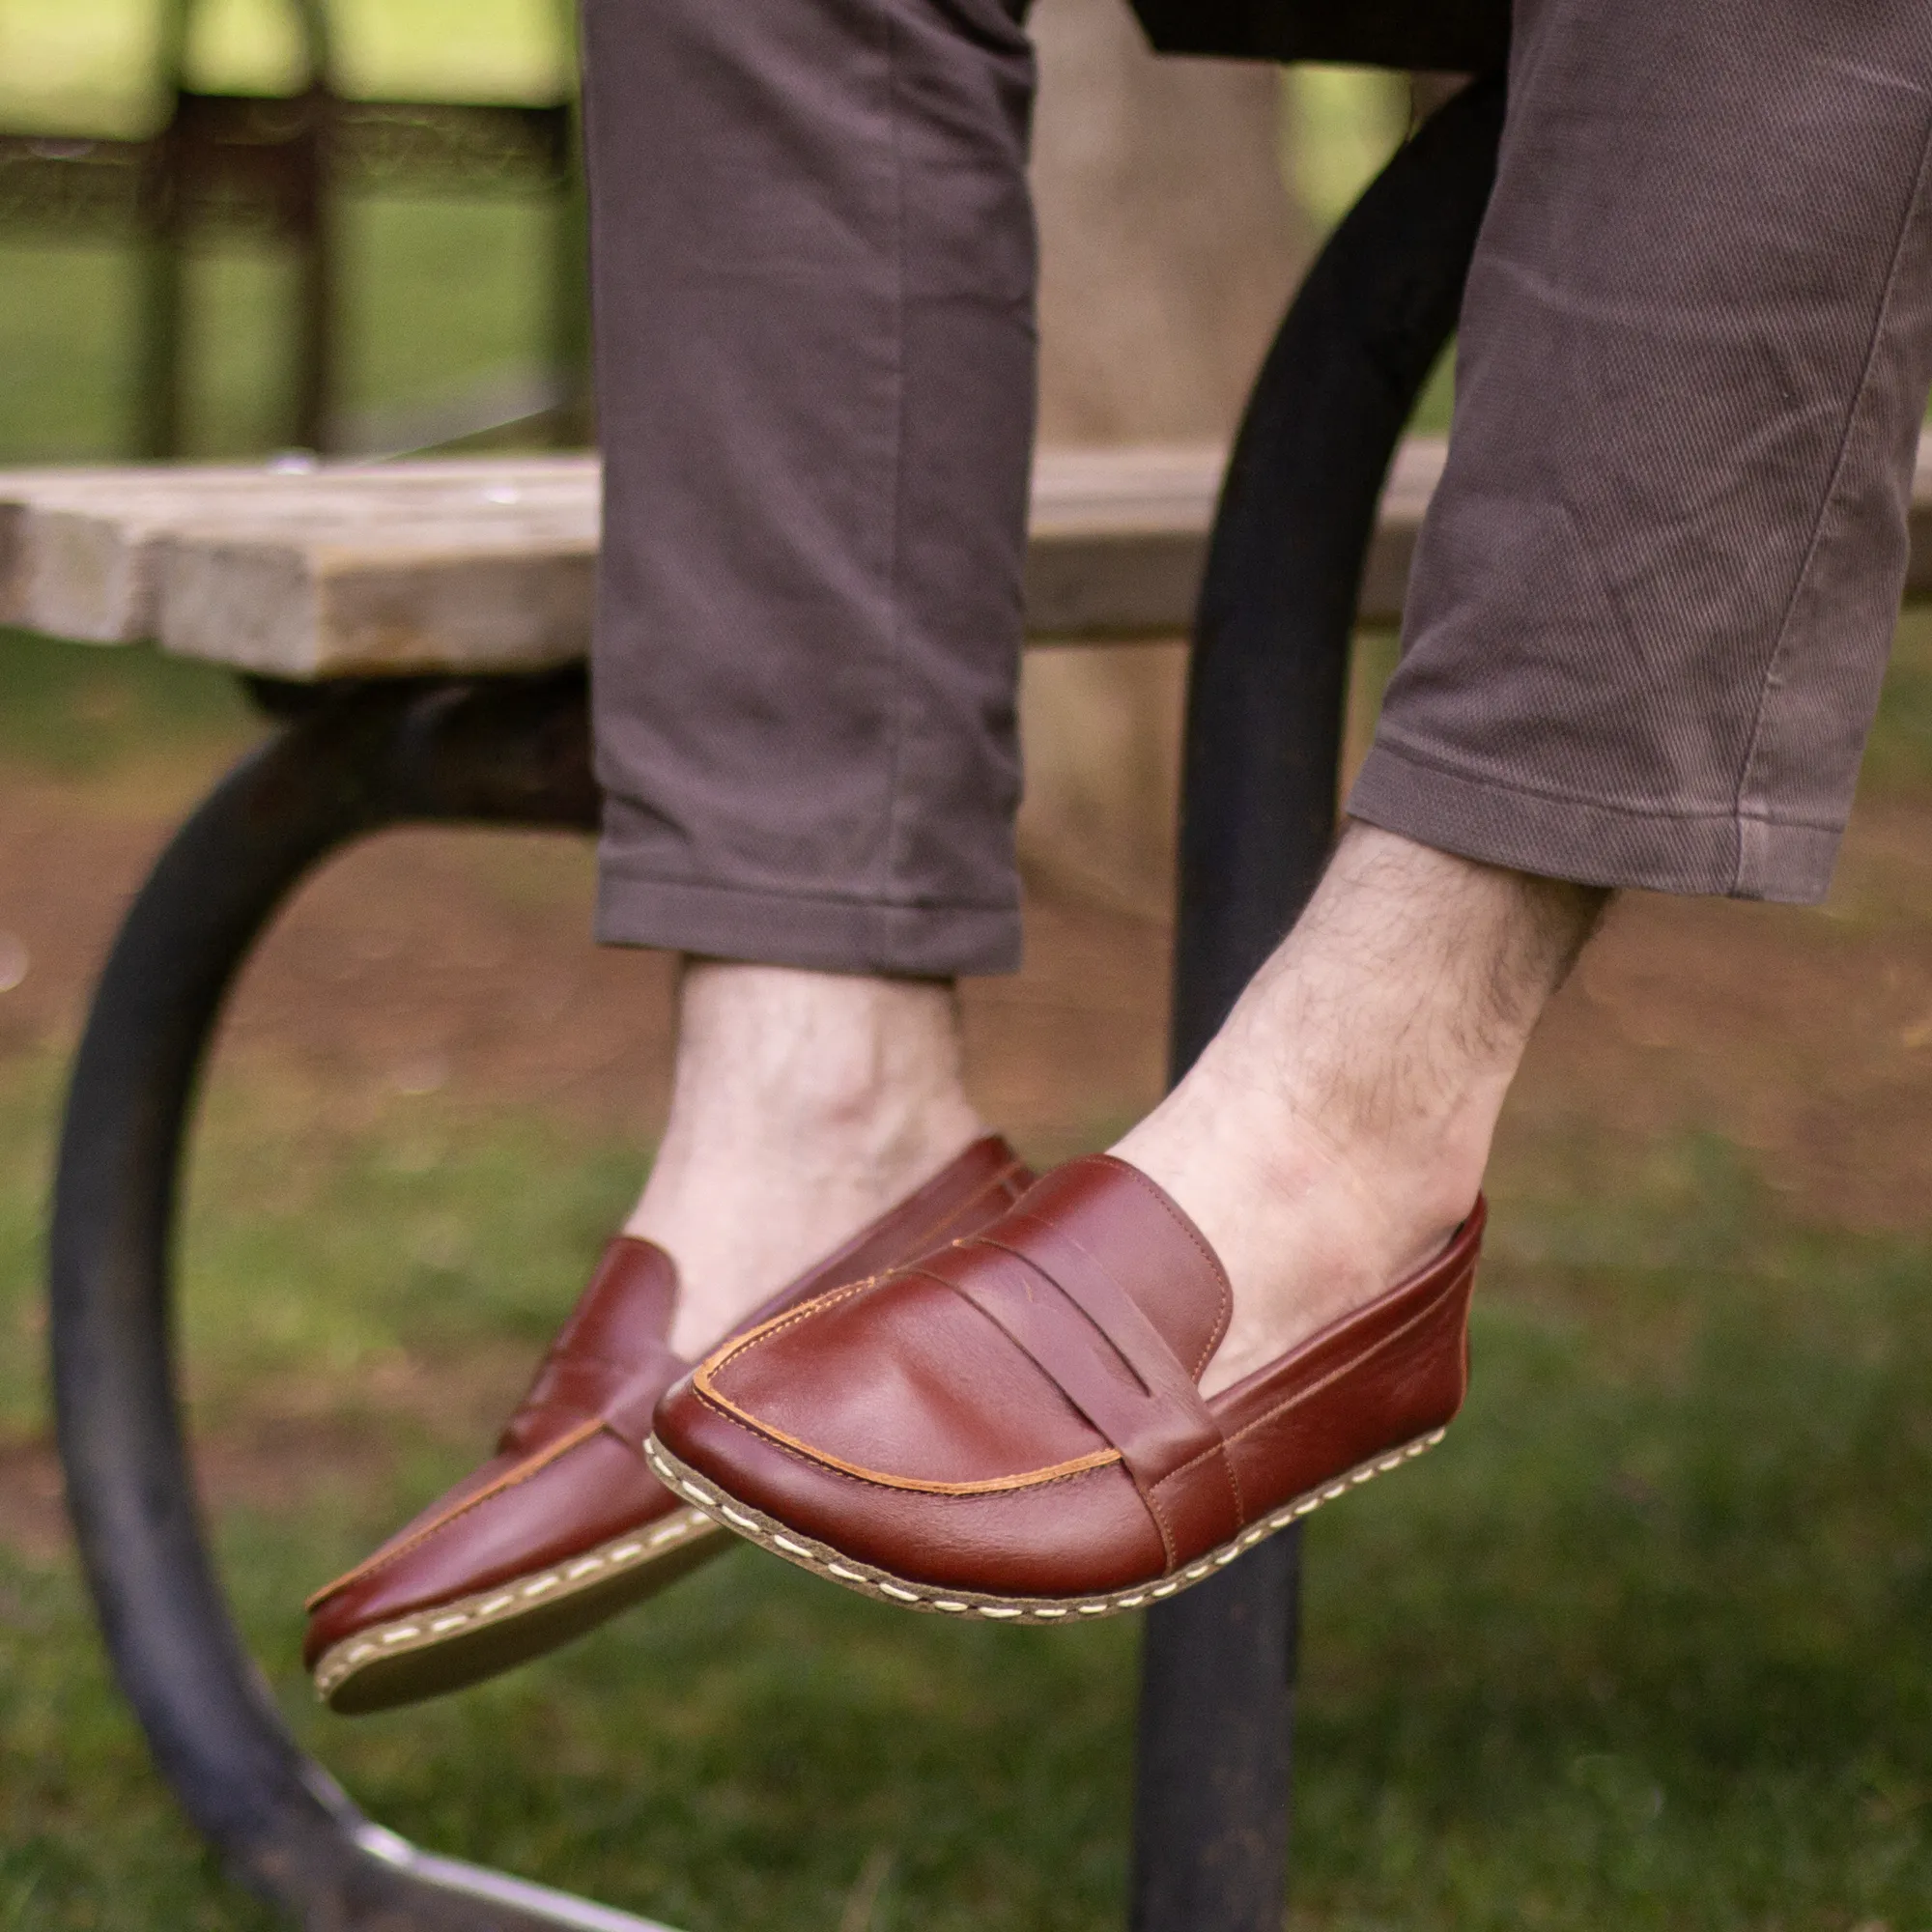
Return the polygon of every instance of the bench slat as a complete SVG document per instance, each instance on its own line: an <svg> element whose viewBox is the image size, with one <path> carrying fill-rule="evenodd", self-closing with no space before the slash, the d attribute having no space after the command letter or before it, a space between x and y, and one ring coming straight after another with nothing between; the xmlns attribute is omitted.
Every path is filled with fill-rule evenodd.
<svg viewBox="0 0 1932 1932"><path fill-rule="evenodd" d="M0 472L0 622L92 642L158 641L163 649L287 678L538 668L581 657L589 635L601 473L595 457L446 459L367 466L152 468ZM1225 455L1217 445L1041 450L1036 463L1025 586L1028 630L1037 642L1178 636L1189 626ZM1410 439L1397 454L1365 571L1361 613L1372 623L1398 619L1417 534L1446 457L1441 439ZM1908 597L1932 598L1932 438L1920 443L1914 497Z"/></svg>
<svg viewBox="0 0 1932 1932"><path fill-rule="evenodd" d="M594 459L577 458L523 464L439 463L302 470L202 469L75 471L0 476L0 621L103 644L167 638L165 582L175 557L203 547L267 542L298 548L356 540L404 523L462 522L471 526L463 542L486 551L516 543L519 515L534 506L561 512L571 520L571 539L595 538L598 480Z"/></svg>

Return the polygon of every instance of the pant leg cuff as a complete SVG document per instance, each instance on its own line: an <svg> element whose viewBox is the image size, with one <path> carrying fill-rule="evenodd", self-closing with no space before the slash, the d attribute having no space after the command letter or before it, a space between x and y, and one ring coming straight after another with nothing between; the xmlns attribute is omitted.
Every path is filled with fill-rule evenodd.
<svg viewBox="0 0 1932 1932"><path fill-rule="evenodd" d="M656 879L614 869L606 862L600 872L594 935L600 943L656 948L725 959L833 972L937 979L1015 973L1021 959L1021 920L1017 905L1008 908L887 905Z"/></svg>
<svg viewBox="0 0 1932 1932"><path fill-rule="evenodd" d="M1347 802L1348 815L1433 847L1489 864L1580 884L1802 903L1821 901L1828 891L1843 828L1779 823L1731 812L1645 811L1513 787L1417 760L1379 739L1373 747Z"/></svg>

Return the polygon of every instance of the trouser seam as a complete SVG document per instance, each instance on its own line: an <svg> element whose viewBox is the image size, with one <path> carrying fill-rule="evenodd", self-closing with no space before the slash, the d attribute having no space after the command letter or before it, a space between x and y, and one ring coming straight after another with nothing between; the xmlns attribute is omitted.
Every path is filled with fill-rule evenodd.
<svg viewBox="0 0 1932 1932"><path fill-rule="evenodd" d="M1877 303L1862 366L1849 403L1831 472L1821 493L1804 555L1784 606L1774 645L1761 678L1748 735L1734 789L1735 820L1776 823L1766 810L1747 810L1747 804L1774 696L1780 687L1777 675L1792 647L1798 611L1824 545L1827 526L1846 469L1863 406L1868 396L1898 284L1902 261L1923 197L1928 164L1932 159L1932 119L1928 121L1911 191L1905 200L1883 288ZM1732 891L1743 889L1747 856L1741 840Z"/></svg>
<svg viewBox="0 0 1932 1932"><path fill-rule="evenodd" d="M910 707L907 668L905 586L903 582L905 476L907 286L906 177L900 107L899 33L889 8L883 14L887 78L886 103L893 203L894 261L894 420L887 586L891 604L890 650L894 683L893 716L879 868L888 879L898 872L905 800L903 780Z"/></svg>

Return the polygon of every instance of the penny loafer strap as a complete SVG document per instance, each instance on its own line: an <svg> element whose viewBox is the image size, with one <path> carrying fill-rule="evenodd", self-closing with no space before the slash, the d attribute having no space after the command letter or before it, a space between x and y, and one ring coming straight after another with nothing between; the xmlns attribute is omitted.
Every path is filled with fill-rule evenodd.
<svg viewBox="0 0 1932 1932"><path fill-rule="evenodd" d="M954 1290L990 1320L1051 1379L1075 1409L1120 1455L1174 1560L1179 1549L1243 1527L1239 1497L1227 1461L1223 1432L1187 1369L1097 1256L1048 1221L1010 1214L999 1227L999 1238L964 1242L923 1263L920 1271Z"/></svg>

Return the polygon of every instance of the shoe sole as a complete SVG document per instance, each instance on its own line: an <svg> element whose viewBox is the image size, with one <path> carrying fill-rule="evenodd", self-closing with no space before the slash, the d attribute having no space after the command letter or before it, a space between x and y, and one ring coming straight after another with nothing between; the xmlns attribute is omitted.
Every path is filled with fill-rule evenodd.
<svg viewBox="0 0 1932 1932"><path fill-rule="evenodd" d="M1203 1581L1263 1541L1350 1490L1425 1453L1444 1439L1445 1427L1372 1459L1329 1482L1289 1501L1179 1572L1142 1585L1065 1598L1018 1598L938 1588L897 1577L796 1532L748 1505L721 1494L652 1436L645 1444L646 1458L661 1483L717 1523L792 1563L861 1593L908 1609L1006 1622L1097 1619L1142 1608Z"/></svg>
<svg viewBox="0 0 1932 1932"><path fill-rule="evenodd" d="M469 1686L550 1652L670 1584L733 1547L710 1513L686 1507L641 1530L621 1535L555 1566L359 1631L329 1647L311 1673L318 1698L341 1715L358 1715L390 1709Z"/></svg>

